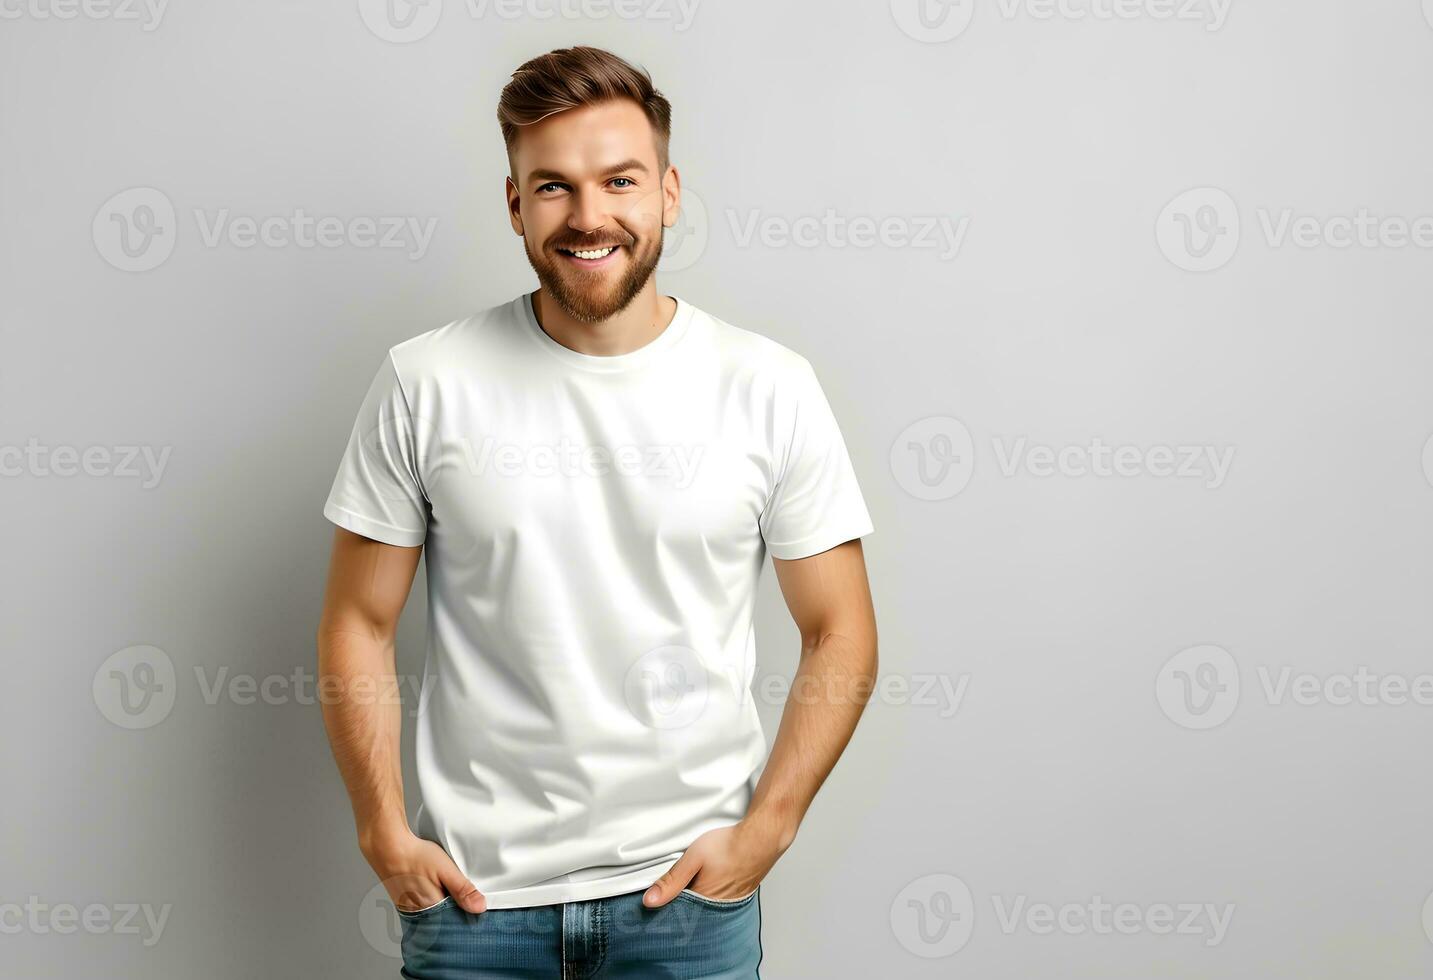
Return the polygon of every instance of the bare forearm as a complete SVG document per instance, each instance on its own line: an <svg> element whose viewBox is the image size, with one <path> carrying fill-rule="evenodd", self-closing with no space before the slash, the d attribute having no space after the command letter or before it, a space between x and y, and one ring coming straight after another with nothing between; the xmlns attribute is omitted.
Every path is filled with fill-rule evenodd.
<svg viewBox="0 0 1433 980"><path fill-rule="evenodd" d="M400 746L402 716L394 665L394 648L391 636L334 628L321 628L318 640L323 715L332 750L349 795L361 847L367 850L373 839L408 829L402 782Z"/></svg>
<svg viewBox="0 0 1433 980"><path fill-rule="evenodd" d="M851 631L849 635L831 632L804 644L801 658L770 755L749 806L746 821L772 834L783 852L795 838L796 830L819 789L848 744L872 691L877 670L877 654L874 630Z"/></svg>

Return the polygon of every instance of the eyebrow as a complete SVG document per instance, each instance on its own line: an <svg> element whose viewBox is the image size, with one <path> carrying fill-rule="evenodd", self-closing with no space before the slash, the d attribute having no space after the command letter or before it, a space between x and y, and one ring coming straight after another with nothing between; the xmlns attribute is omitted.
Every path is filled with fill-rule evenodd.
<svg viewBox="0 0 1433 980"><path fill-rule="evenodd" d="M648 174L649 170L640 160L633 158L606 168L598 174L598 178L607 178L622 172L639 171L644 174ZM531 171L527 177L528 184L537 181L559 181L566 182L568 178L560 172L539 168Z"/></svg>

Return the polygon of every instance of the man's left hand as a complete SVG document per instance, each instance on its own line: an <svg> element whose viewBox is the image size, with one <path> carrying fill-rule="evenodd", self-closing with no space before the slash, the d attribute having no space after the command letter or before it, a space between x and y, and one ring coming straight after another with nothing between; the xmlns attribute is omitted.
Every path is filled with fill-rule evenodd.
<svg viewBox="0 0 1433 980"><path fill-rule="evenodd" d="M659 907L671 901L682 889L687 888L705 897L723 901L743 898L754 892L784 851L777 833L744 822L706 832L697 838L684 852L677 862L644 893L643 902L646 907Z"/></svg>

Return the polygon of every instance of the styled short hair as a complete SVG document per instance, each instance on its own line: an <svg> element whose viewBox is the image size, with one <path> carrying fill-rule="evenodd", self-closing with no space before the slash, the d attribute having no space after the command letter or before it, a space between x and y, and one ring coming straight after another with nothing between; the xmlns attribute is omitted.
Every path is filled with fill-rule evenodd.
<svg viewBox="0 0 1433 980"><path fill-rule="evenodd" d="M653 128L660 175L668 168L671 121L671 104L655 87L649 74L608 51L590 46L576 46L555 50L531 59L516 69L500 96L497 113L509 157L521 127L535 123L556 112L617 99L630 99L640 106Z"/></svg>

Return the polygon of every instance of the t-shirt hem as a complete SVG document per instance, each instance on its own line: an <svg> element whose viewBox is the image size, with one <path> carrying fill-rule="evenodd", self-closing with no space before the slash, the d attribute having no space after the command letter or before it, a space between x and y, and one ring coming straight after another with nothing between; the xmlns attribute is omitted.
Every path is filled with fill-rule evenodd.
<svg viewBox="0 0 1433 980"><path fill-rule="evenodd" d="M411 547L422 544L426 536L426 532L400 528L372 519L345 509L331 502L327 502L323 511L325 517L332 522L350 531L380 542L396 546Z"/></svg>
<svg viewBox="0 0 1433 980"><path fill-rule="evenodd" d="M675 864L679 858L675 857L660 863L614 877L578 883L560 883L494 891L483 891L487 909L501 909L560 904L568 902L586 901L645 890ZM475 882L482 892L480 880Z"/></svg>
<svg viewBox="0 0 1433 980"><path fill-rule="evenodd" d="M787 560L797 559L811 556L828 550L842 543L871 534L874 530L872 522L866 520L842 527L827 528L795 541L777 543L767 542L767 550L772 557Z"/></svg>

